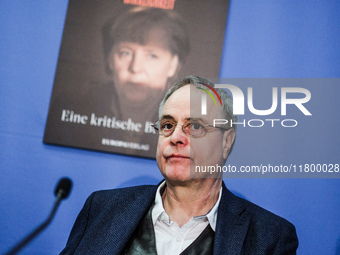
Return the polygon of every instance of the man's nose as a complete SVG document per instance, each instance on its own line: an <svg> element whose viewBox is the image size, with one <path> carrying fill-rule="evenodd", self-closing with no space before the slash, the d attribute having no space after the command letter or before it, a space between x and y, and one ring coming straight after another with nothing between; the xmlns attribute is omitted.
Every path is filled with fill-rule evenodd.
<svg viewBox="0 0 340 255"><path fill-rule="evenodd" d="M183 126L181 124L177 124L173 132L170 137L170 139L171 143L175 145L179 144L183 144L184 145L188 144L189 140L189 135L185 134L183 130Z"/></svg>

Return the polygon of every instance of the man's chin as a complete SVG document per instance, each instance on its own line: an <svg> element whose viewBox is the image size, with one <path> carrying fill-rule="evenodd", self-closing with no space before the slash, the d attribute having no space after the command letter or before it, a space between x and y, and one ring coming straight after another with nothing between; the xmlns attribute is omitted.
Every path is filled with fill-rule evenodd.
<svg viewBox="0 0 340 255"><path fill-rule="evenodd" d="M176 166L168 166L161 172L163 172L167 180L168 179L174 181L185 181L190 180L190 174L189 169L188 167Z"/></svg>

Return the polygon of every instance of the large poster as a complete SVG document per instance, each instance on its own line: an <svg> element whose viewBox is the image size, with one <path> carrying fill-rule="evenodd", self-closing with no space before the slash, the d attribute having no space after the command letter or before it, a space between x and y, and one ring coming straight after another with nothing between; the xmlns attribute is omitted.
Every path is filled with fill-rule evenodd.
<svg viewBox="0 0 340 255"><path fill-rule="evenodd" d="M122 0L71 0L69 4L59 56L44 138L45 143L154 158L158 136L151 125L158 120L158 106L165 92L175 80L189 74L193 74L209 77L218 77L219 73L229 3L225 0L207 1L203 0L142 1Z"/></svg>

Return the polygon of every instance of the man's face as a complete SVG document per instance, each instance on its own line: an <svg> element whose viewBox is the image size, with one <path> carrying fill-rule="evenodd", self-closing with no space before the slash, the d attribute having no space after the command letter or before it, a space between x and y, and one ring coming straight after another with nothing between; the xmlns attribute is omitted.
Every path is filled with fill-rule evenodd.
<svg viewBox="0 0 340 255"><path fill-rule="evenodd" d="M153 90L164 90L166 86L168 78L174 76L178 65L178 56L171 53L162 43L155 40L150 40L144 45L132 42L121 42L114 46L109 61L110 68L113 72L113 80L120 93L128 100L139 102L146 100L153 92Z"/></svg>
<svg viewBox="0 0 340 255"><path fill-rule="evenodd" d="M216 128L209 128L205 135L201 137L191 137L183 132L182 125L178 125L175 129L171 136L167 137L160 135L158 143L156 157L158 166L162 174L167 181L182 183L188 182L194 178L205 177L201 174L194 173L195 166L216 166L216 164L222 165L227 157L235 134L233 130L223 131ZM180 124L188 120L199 120L206 124L212 124L214 118L220 118L221 107L214 104L212 100L207 102L207 110L210 114L202 117L201 113L201 109L200 105L196 107L190 106L190 100L200 101L203 91L198 89L192 85L186 85L173 93L164 105L162 112L162 118L169 118ZM211 175L210 177L219 177L217 176Z"/></svg>

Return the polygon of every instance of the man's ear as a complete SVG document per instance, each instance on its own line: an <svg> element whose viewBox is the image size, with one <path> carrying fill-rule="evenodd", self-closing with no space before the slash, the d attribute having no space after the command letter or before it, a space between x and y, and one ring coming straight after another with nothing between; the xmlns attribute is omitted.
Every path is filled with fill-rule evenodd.
<svg viewBox="0 0 340 255"><path fill-rule="evenodd" d="M172 78L176 73L178 69L179 64L179 60L178 55L173 55L168 72L168 78Z"/></svg>
<svg viewBox="0 0 340 255"><path fill-rule="evenodd" d="M226 160L231 151L233 144L234 143L236 134L234 129L232 128L224 132L222 140L223 153L223 157L225 161Z"/></svg>

